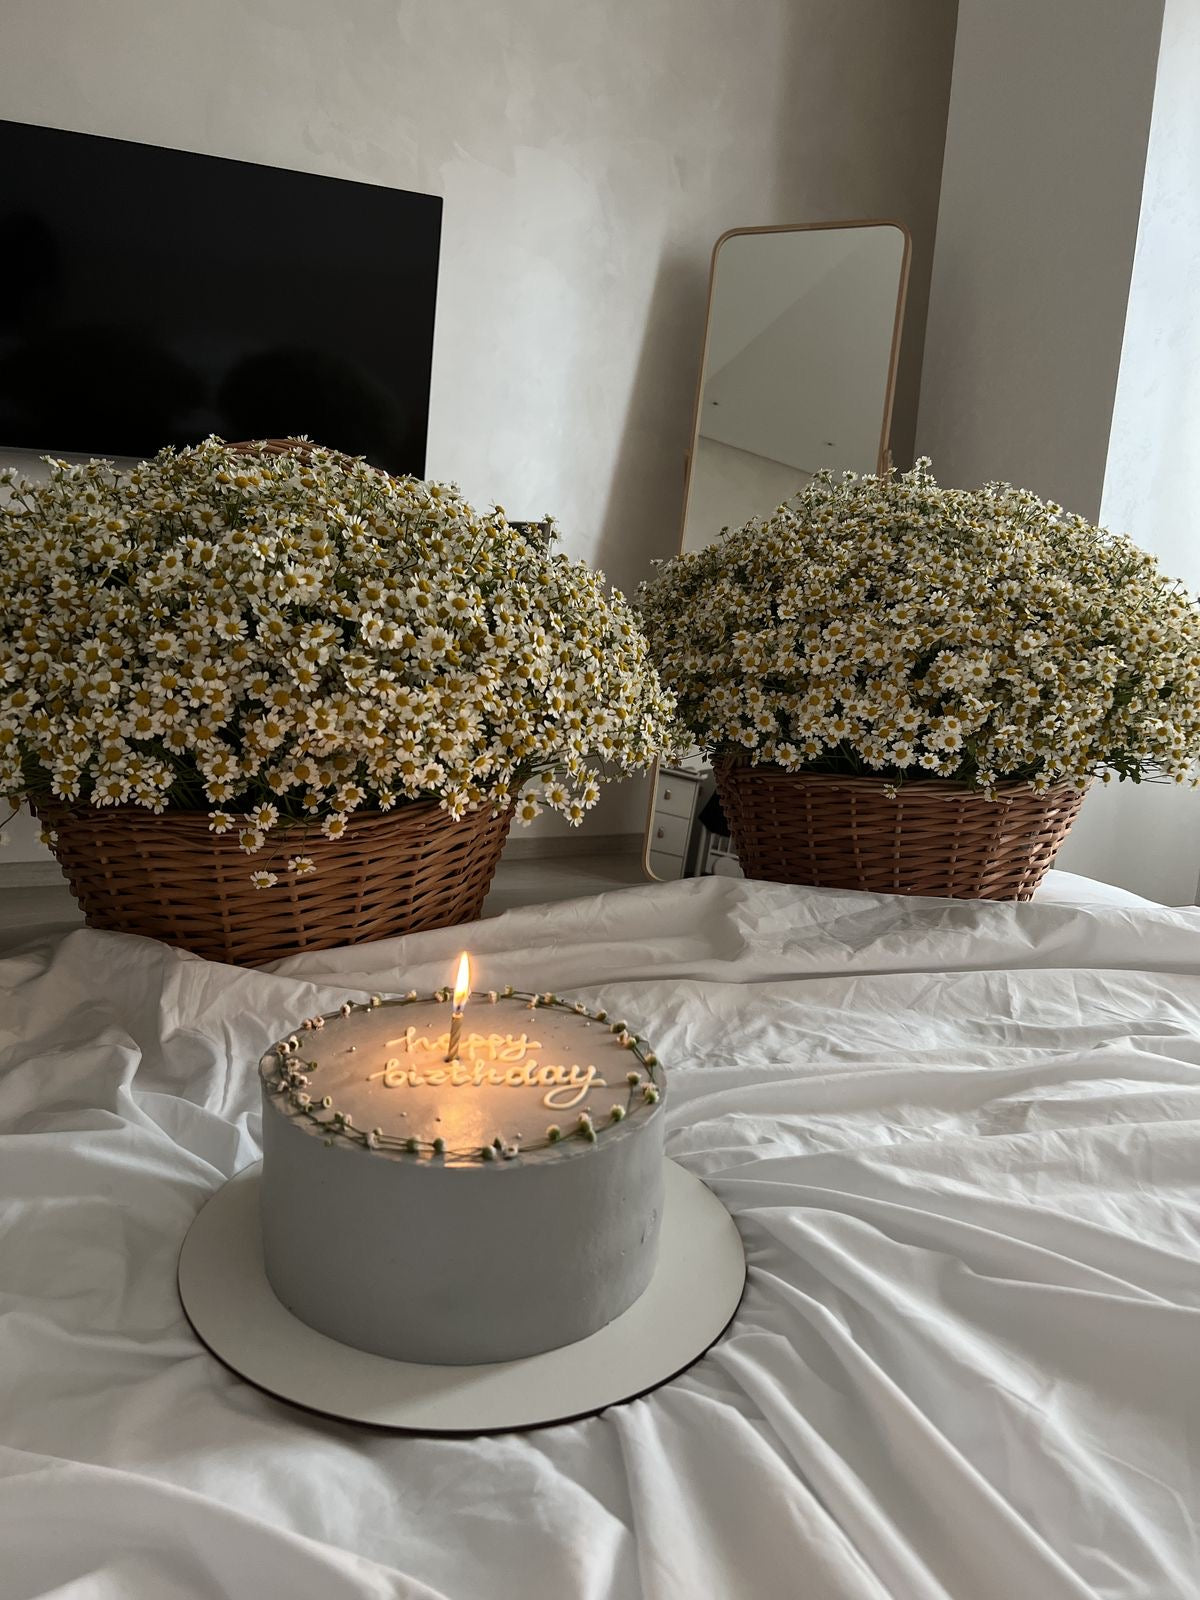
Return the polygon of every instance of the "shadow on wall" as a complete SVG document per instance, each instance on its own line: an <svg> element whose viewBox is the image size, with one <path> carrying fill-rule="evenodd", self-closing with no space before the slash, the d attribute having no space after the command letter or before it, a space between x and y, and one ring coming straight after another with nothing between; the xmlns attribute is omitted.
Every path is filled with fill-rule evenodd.
<svg viewBox="0 0 1200 1600"><path fill-rule="evenodd" d="M652 560L677 553L682 525L685 467L702 352L709 263L708 251L672 249L661 258L650 298L624 426L599 533L595 561L628 597L650 572ZM643 547L631 553L627 541L628 528L646 529Z"/></svg>

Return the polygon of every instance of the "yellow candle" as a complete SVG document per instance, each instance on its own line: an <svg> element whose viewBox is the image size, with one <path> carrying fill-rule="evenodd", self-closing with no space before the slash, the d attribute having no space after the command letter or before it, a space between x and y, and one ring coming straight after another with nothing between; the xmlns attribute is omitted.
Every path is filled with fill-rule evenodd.
<svg viewBox="0 0 1200 1600"><path fill-rule="evenodd" d="M445 1061L449 1063L456 1059L460 1041L464 1007L470 992L470 969L468 956L465 952L460 956L453 997L453 1007L449 1037L449 1046Z"/></svg>

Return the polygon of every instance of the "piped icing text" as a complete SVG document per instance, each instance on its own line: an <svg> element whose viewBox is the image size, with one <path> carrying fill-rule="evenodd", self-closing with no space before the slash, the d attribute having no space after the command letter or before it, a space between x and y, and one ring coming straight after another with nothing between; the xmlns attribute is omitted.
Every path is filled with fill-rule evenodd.
<svg viewBox="0 0 1200 1600"><path fill-rule="evenodd" d="M432 1086L466 1087L501 1086L517 1088L544 1087L543 1106L566 1111L581 1103L592 1087L607 1086L594 1065L542 1063L529 1057L529 1051L542 1049L540 1042L522 1034L516 1037L497 1033L465 1035L459 1042L459 1056L447 1064L442 1059L449 1049L449 1033L431 1038L419 1036L411 1026L398 1038L386 1041L389 1046L401 1045L406 1054L418 1053L433 1055L435 1064L427 1066L409 1065L400 1057L387 1058L382 1069L369 1075L368 1081L380 1080L384 1088Z"/></svg>

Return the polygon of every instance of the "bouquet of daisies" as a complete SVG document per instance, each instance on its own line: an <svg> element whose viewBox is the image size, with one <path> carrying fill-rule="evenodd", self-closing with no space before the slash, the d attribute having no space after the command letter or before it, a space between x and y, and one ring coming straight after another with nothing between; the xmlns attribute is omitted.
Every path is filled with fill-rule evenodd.
<svg viewBox="0 0 1200 1600"><path fill-rule="evenodd" d="M1023 490L996 483L971 492L940 488L924 459L909 474L835 478L824 472L777 512L725 533L711 546L664 563L639 592L638 607L663 682L677 694L679 720L707 752L798 771L877 775L896 785L917 777L961 781L990 792L1002 781L1024 781L1037 791L1062 782L1082 790L1092 777L1191 779L1200 744L1200 605L1134 544Z"/></svg>
<svg viewBox="0 0 1200 1600"><path fill-rule="evenodd" d="M286 454L250 453L215 439L121 470L102 460L76 466L52 459L45 483L0 472L0 794L11 800L207 812L214 832L235 830L248 856L301 820L336 838L356 811L435 800L454 818L483 807L531 820L545 806L577 823L596 800L604 777L646 766L671 738L673 701L660 684L634 613L599 574L511 528L501 510L476 511L453 486L385 475L361 461L300 443ZM287 862L293 872L312 866L303 856Z"/></svg>

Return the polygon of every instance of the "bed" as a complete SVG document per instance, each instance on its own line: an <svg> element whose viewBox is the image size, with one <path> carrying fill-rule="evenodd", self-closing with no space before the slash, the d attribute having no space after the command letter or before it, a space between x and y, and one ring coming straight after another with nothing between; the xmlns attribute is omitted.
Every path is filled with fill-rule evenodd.
<svg viewBox="0 0 1200 1600"><path fill-rule="evenodd" d="M7 1600L165 1600L244 1596L298 1600L796 1600L1178 1600L1200 1591L1200 919L1054 874L1037 902L1022 906L906 900L715 879L663 884L512 913L471 927L285 961L269 974L215 966L139 939L82 929L35 935L0 962L0 1594ZM672 1071L667 1152L710 1184L738 1219L751 1271L734 1326L700 1363L654 1395L580 1423L480 1440L433 1440L366 1432L295 1411L231 1376L193 1337L175 1297L175 1259L188 1225L210 1192L257 1155L255 1057L279 1019L328 1007L350 987L435 986L465 941L487 975L598 1000L639 1019Z"/></svg>

